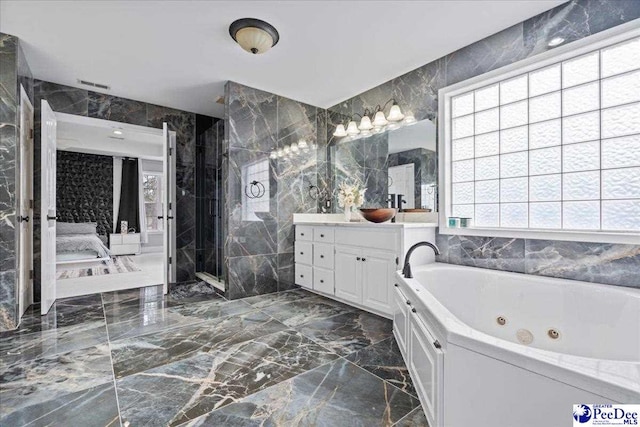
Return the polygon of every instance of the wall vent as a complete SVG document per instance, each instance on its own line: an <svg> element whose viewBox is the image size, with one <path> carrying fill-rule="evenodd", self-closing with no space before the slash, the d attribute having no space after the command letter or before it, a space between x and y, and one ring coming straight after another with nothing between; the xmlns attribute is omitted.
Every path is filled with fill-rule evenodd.
<svg viewBox="0 0 640 427"><path fill-rule="evenodd" d="M125 138L123 137L108 136L108 138L119 140L125 140Z"/></svg>
<svg viewBox="0 0 640 427"><path fill-rule="evenodd" d="M104 84L92 82L80 79L76 81L80 84L97 88L105 90L110 90L110 86Z"/></svg>

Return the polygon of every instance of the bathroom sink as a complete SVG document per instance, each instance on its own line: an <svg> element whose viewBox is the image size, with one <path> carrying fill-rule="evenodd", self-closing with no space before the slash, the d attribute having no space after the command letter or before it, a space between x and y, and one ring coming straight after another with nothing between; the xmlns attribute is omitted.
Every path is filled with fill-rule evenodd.
<svg viewBox="0 0 640 427"><path fill-rule="evenodd" d="M393 218L396 214L396 208L359 208L362 215L367 221L375 223L381 223L389 220Z"/></svg>

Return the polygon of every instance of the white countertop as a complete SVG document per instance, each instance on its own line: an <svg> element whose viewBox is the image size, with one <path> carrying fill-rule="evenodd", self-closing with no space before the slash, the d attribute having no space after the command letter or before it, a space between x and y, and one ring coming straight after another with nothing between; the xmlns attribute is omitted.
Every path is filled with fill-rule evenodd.
<svg viewBox="0 0 640 427"><path fill-rule="evenodd" d="M293 223L301 225L316 225L350 227L401 228L434 228L439 225L435 222L397 222L393 223L389 221L382 223L373 223L365 220L357 222L345 222L343 214L293 214Z"/></svg>

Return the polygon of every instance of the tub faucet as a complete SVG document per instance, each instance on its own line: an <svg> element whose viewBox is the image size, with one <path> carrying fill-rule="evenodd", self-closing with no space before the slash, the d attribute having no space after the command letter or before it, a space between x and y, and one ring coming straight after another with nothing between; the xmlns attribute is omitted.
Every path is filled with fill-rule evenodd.
<svg viewBox="0 0 640 427"><path fill-rule="evenodd" d="M427 246L433 249L435 255L440 255L440 251L437 246L431 243L426 241L422 241L415 244L408 250L405 259L403 270L402 272L405 278L413 278L410 263L410 258L413 251L419 247L423 246Z"/></svg>

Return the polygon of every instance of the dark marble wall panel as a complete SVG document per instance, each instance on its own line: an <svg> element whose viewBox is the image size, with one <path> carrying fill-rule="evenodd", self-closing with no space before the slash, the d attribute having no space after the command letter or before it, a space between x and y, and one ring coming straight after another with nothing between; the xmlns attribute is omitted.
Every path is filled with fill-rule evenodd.
<svg viewBox="0 0 640 427"><path fill-rule="evenodd" d="M327 156L332 166L326 169L326 180L332 189L349 174L343 172L346 161L336 157L335 139L330 136L339 122L345 123L349 116L394 97L403 108L412 111L418 120L428 118L437 122L438 106L437 94L439 89L546 51L550 39L559 36L570 42L640 18L640 2L636 0L573 0L472 44L334 106L328 110L327 132L330 141ZM437 259L443 262L612 284L638 287L640 274L640 246L515 239L501 239L485 237L451 236L437 234L437 242L443 253ZM354 156L346 158L355 163Z"/></svg>
<svg viewBox="0 0 640 427"><path fill-rule="evenodd" d="M90 92L88 99L88 116L90 117L142 126L147 126L147 105L143 102L132 100L95 92Z"/></svg>
<svg viewBox="0 0 640 427"><path fill-rule="evenodd" d="M319 144L326 148L326 115L321 109L292 100L234 83L229 81L226 90L226 125L228 144L226 210L228 217L228 230L226 249L229 282L228 296L232 298L293 288L293 213L318 212L320 195L318 179L318 159L326 165L325 149L321 155L317 148ZM243 213L243 208L247 201L243 173L248 166L261 162L268 162L268 193L263 196L267 198L264 210L258 213L259 221ZM289 157L270 159L271 152L302 141L306 142L306 148ZM269 270L272 263L275 269L272 276ZM319 121L322 125L323 132L318 132Z"/></svg>
<svg viewBox="0 0 640 427"><path fill-rule="evenodd" d="M23 87L29 100L33 103L33 80L31 72L21 47L19 39L10 35L0 33L0 331L12 329L16 327L19 321L16 297L17 291L17 261L16 254L18 247L16 214L18 203L16 192L17 173L20 169L20 154L19 137L21 132L19 114L21 106L21 87Z"/></svg>

